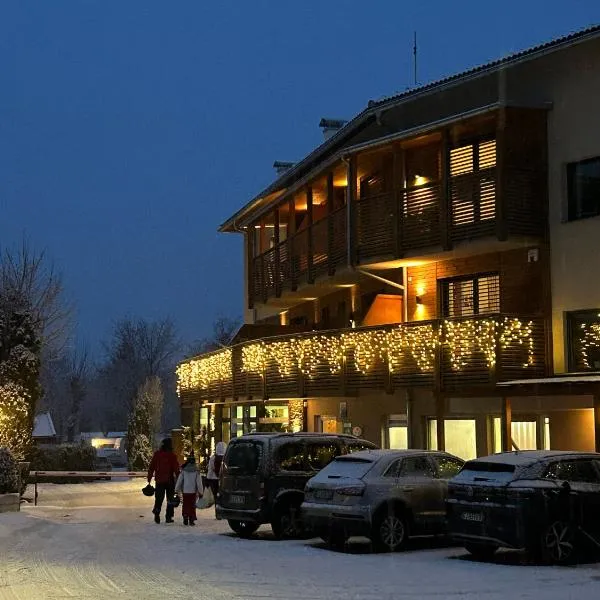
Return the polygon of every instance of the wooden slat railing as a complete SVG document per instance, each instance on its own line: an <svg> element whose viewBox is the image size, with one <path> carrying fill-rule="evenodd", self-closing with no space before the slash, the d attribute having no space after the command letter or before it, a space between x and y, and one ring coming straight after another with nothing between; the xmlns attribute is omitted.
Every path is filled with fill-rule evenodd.
<svg viewBox="0 0 600 600"><path fill-rule="evenodd" d="M191 359L178 366L178 382L181 396L215 401L220 399L241 397L276 398L353 395L362 391L389 392L398 387L435 386L447 391L459 390L472 386L493 386L497 381L544 376L546 369L545 324L543 319L499 314L362 328L321 331L259 339Z"/></svg>

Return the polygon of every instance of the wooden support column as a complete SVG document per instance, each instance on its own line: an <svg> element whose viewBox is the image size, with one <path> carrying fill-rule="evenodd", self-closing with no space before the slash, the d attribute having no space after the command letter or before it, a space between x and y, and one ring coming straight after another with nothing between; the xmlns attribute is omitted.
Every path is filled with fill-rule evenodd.
<svg viewBox="0 0 600 600"><path fill-rule="evenodd" d="M393 221L392 225L394 234L395 252L395 257L401 258L403 254L403 249L402 234L404 210L404 182L405 178L404 169L404 151L399 147L395 147L393 151L392 168L392 185L393 211Z"/></svg>
<svg viewBox="0 0 600 600"><path fill-rule="evenodd" d="M595 440L595 451L600 453L600 389L595 391L593 398L594 425Z"/></svg>
<svg viewBox="0 0 600 600"><path fill-rule="evenodd" d="M442 136L442 140L440 152L440 179L441 183L440 206L440 217L441 243L444 250L450 250L452 246L451 240L450 229L452 220L451 217L451 199L450 146L450 133L448 129L444 129Z"/></svg>
<svg viewBox="0 0 600 600"><path fill-rule="evenodd" d="M334 274L335 270L335 265L333 259L333 249L334 239L333 218L332 216L334 203L334 175L333 171L330 171L327 176L327 194L326 201L327 223L327 249L328 273L330 276Z"/></svg>
<svg viewBox="0 0 600 600"><path fill-rule="evenodd" d="M281 276L280 259L280 218L279 209L277 208L274 213L274 246L275 250L274 263L274 284L276 297L281 297L281 284L282 280Z"/></svg>
<svg viewBox="0 0 600 600"><path fill-rule="evenodd" d="M502 450L506 452L512 451L512 430L511 426L512 422L512 412L511 399L503 396L502 401L502 414L501 418L502 428L501 434L502 438Z"/></svg>
<svg viewBox="0 0 600 600"><path fill-rule="evenodd" d="M246 230L246 281L247 303L247 308L252 309L254 305L255 276L254 269L255 230L254 225L250 224Z"/></svg>
<svg viewBox="0 0 600 600"><path fill-rule="evenodd" d="M347 233L348 265L356 265L358 262L358 246L356 205L357 199L357 160L355 154L348 159L347 168Z"/></svg>
<svg viewBox="0 0 600 600"><path fill-rule="evenodd" d="M294 291L297 289L297 276L298 260L295 254L296 215L295 214L295 200L293 196L289 202L289 215L288 238L288 251L289 271L291 279L291 290Z"/></svg>
<svg viewBox="0 0 600 600"><path fill-rule="evenodd" d="M506 108L502 107L498 112L496 132L496 199L495 203L496 233L498 240L503 241L507 240L508 234L506 216L507 200L505 190L505 182L507 174L506 161L507 146L506 139Z"/></svg>
<svg viewBox="0 0 600 600"><path fill-rule="evenodd" d="M307 225L308 235L307 245L308 249L307 256L308 282L313 283L314 282L313 259L313 234L314 236L313 227L313 194L312 187L308 187L306 191L307 212L308 226Z"/></svg>

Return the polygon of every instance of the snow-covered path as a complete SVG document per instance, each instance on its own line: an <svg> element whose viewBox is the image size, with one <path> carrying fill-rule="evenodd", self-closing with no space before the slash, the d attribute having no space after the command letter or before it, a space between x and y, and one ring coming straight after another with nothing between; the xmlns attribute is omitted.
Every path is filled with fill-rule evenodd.
<svg viewBox="0 0 600 600"><path fill-rule="evenodd" d="M140 480L104 482L82 485L40 486L40 506L24 508L21 513L0 514L0 600L56 599L62 598L109 599L139 598L218 599L224 598L253 599L319 600L339 598L372 600L395 599L474 599L501 600L521 598L552 600L600 598L600 565L559 568L521 566L515 553L501 554L495 563L479 563L466 559L462 549L437 547L431 542L417 544L412 551L388 555L370 554L366 545L356 543L346 554L323 549L316 541L278 542L272 539L268 528L261 529L256 539L242 540L230 535L226 523L214 521L212 510L201 511L197 528L184 528L180 523L155 525L151 520L150 503L140 492Z"/></svg>

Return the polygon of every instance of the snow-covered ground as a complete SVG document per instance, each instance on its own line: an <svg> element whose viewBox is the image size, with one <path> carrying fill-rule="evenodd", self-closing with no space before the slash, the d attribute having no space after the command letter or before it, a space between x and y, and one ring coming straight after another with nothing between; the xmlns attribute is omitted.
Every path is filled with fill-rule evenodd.
<svg viewBox="0 0 600 600"><path fill-rule="evenodd" d="M442 547L432 542L414 544L411 551L393 554L371 554L367 545L357 542L345 553L326 550L316 541L274 541L268 527L261 528L255 540L242 540L231 536L226 523L216 521L212 510L201 511L196 528L184 528L179 520L173 525L152 523L151 500L139 493L144 482L123 480L79 485L40 485L39 507L25 507L21 513L0 514L0 600L58 599L62 598L111 599L193 598L198 600L227 598L250 599L320 600L340 598L374 600L411 598L512 600L525 598L551 600L600 598L600 564L565 568L523 566L517 553L501 553L493 563L479 563L469 560L462 549Z"/></svg>

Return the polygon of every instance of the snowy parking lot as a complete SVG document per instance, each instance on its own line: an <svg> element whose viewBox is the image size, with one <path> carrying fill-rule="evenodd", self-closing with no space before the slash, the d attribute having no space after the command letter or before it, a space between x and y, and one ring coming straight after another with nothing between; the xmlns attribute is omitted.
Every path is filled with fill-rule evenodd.
<svg viewBox="0 0 600 600"><path fill-rule="evenodd" d="M344 552L327 551L319 541L274 541L268 527L261 528L253 540L241 540L230 534L227 523L215 521L212 509L201 511L196 528L183 527L179 518L173 525L152 523L151 500L140 494L141 480L118 481L73 485L40 485L39 507L27 506L19 513L0 514L0 600L76 598L96 599L129 598L262 599L316 600L327 599L478 598L493 599L542 598L546 600L600 598L600 564L571 567L526 566L517 552L500 553L492 563L481 563L470 560L462 549L449 547L431 540L414 542L408 552L389 554L372 554L368 545L358 540Z"/></svg>

